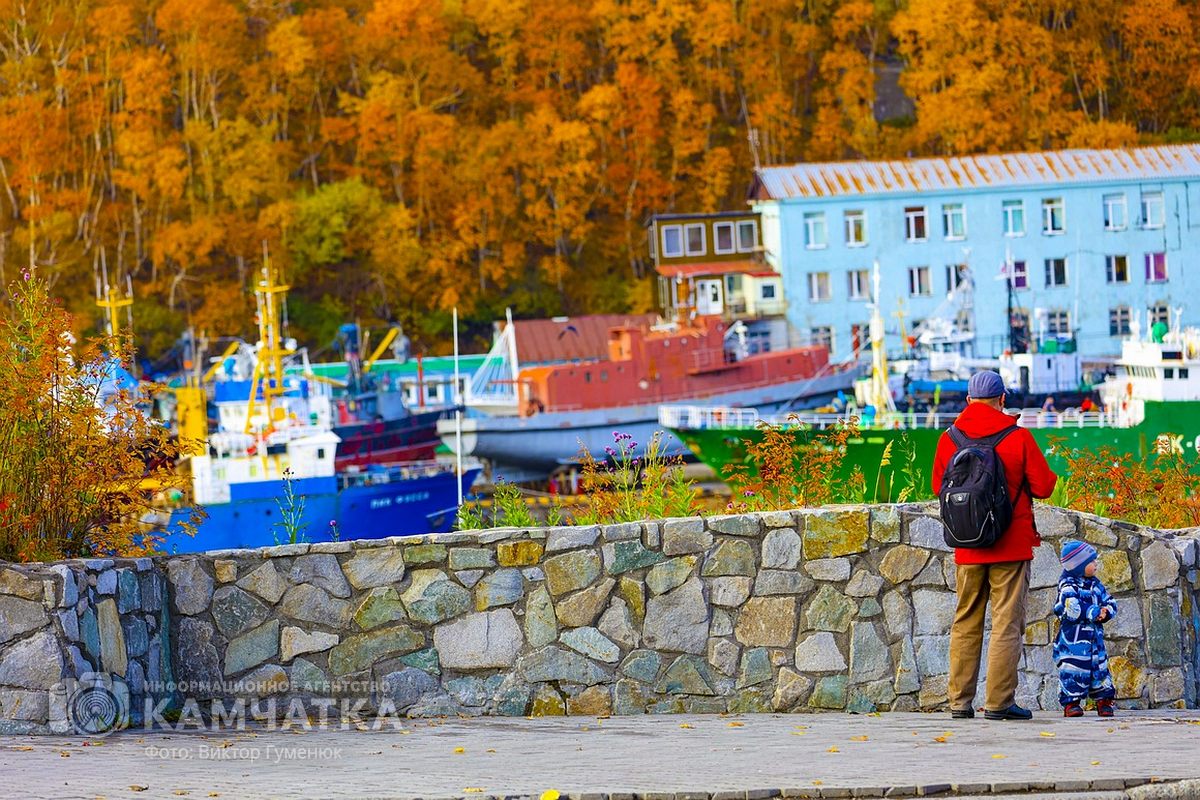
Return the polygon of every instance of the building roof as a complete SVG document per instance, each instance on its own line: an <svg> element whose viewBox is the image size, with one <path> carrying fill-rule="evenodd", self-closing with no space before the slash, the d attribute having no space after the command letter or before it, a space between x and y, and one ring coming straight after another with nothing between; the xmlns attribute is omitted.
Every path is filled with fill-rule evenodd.
<svg viewBox="0 0 1200 800"><path fill-rule="evenodd" d="M1096 150L1074 150L901 160L810 163L765 167L757 170L750 197L759 200L811 199L841 196L962 190L1001 187L1015 188L1052 184L1200 177L1200 144Z"/></svg>
<svg viewBox="0 0 1200 800"><path fill-rule="evenodd" d="M685 263L677 264L667 263L658 265L655 270L661 275L667 277L682 277L686 278L710 275L745 274L757 277L773 277L778 275L759 260L744 259L733 261Z"/></svg>
<svg viewBox="0 0 1200 800"><path fill-rule="evenodd" d="M517 354L521 365L547 364L609 358L609 332L612 328L626 326L649 327L657 321L656 314L602 314L546 319L514 321Z"/></svg>

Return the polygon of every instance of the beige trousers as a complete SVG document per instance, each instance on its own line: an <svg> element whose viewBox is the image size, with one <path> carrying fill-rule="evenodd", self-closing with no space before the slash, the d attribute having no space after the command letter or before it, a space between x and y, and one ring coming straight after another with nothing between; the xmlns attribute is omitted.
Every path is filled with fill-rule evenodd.
<svg viewBox="0 0 1200 800"><path fill-rule="evenodd" d="M973 708L980 663L986 609L991 604L992 622L987 665L985 709L991 711L1004 710L1013 704L1018 683L1018 665L1022 650L1031 561L957 566L957 607L950 635L950 666L948 699L951 710Z"/></svg>

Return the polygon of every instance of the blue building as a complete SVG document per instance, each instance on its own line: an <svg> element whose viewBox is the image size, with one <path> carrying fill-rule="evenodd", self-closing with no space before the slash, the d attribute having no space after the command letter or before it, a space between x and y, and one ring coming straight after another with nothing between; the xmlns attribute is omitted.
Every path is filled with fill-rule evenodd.
<svg viewBox="0 0 1200 800"><path fill-rule="evenodd" d="M847 358L867 343L872 266L878 261L881 275L881 309L889 324L889 349L901 345L900 332L950 323L975 332L974 355L987 358L1011 347L1013 330L1032 339L1073 338L1083 357L1119 355L1121 338L1135 324L1145 327L1159 321L1188 325L1200 323L1200 144L1106 150L1084 150L877 162L814 163L759 168L751 189L750 204L759 214L766 261L782 275L788 320L804 339L829 342L835 358ZM967 278L974 291L948 293Z"/></svg>

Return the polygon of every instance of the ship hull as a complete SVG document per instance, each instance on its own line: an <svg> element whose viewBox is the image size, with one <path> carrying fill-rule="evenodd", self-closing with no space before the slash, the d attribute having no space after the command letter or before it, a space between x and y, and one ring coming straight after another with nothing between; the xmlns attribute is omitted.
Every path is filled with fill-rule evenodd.
<svg viewBox="0 0 1200 800"><path fill-rule="evenodd" d="M493 477L516 481L544 477L563 465L577 463L583 448L598 458L604 458L604 447L614 445L613 433L617 431L631 434L639 445L635 455L644 455L644 446L661 427L658 421L660 403L556 412L544 412L526 417L503 416L466 418L462 420L462 454L489 461L494 467ZM856 373L845 372L831 375L711 396L703 400L708 403L755 409L764 414L776 413L785 408L825 402L840 390L847 391L852 387ZM673 433L664 431L662 450L665 455L691 458L690 450ZM455 421L450 419L438 422L438 431L448 448L455 449ZM805 402L798 404L795 400L802 392Z"/></svg>
<svg viewBox="0 0 1200 800"><path fill-rule="evenodd" d="M297 510L304 505L294 526L284 526L285 488L283 481L256 482L251 491L234 492L230 502L204 506L206 516L191 537L181 527L191 514L191 508L175 510L171 516L168 535L161 548L168 553L182 553L229 549L245 549L291 543L291 527L295 529L298 541L313 543L331 541L335 535L341 540L368 539L449 531L455 522L458 490L453 471L446 471L376 483L369 472L356 476L356 483L338 488L336 478L293 482ZM464 494L469 490L480 470L466 470L461 479Z"/></svg>
<svg viewBox="0 0 1200 800"><path fill-rule="evenodd" d="M1133 427L1079 427L1064 419L1061 426L1054 426L1028 428L1057 474L1065 478L1069 472L1065 460L1052 449L1056 442L1067 448L1094 451L1107 447L1116 452L1148 462L1154 458L1156 444L1160 436L1168 436L1174 447L1194 464L1200 441L1200 402L1147 403L1145 421ZM867 500L894 501L908 480L918 481L923 491L928 491L933 459L943 428L915 426L901 429L885 428L867 428L847 443L847 451L836 476L845 481L856 469L861 471L867 483ZM713 469L719 477L725 478L736 472L754 473L753 464L748 456L747 445L762 441L763 432L753 427L717 427L697 428L675 427L670 429L698 459ZM791 429L802 446L821 434L812 428ZM881 467L885 449L890 446L890 465Z"/></svg>
<svg viewBox="0 0 1200 800"><path fill-rule="evenodd" d="M441 442L437 432L437 421L445 415L443 410L414 413L392 419L336 425L332 430L341 440L338 446L335 464L339 471L355 466L431 460Z"/></svg>

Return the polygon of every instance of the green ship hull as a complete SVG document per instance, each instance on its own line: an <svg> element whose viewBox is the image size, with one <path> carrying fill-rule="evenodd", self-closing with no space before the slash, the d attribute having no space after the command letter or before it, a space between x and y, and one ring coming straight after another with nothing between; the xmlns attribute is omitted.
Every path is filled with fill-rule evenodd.
<svg viewBox="0 0 1200 800"><path fill-rule="evenodd" d="M1146 401L1143 422L1126 428L1101 425L1095 417L1082 426L1077 420L1061 415L1041 415L1026 426L1047 456L1052 469L1061 476L1067 475L1067 464L1052 446L1057 442L1064 448L1095 451L1104 447L1151 462L1160 437L1193 465L1197 465L1196 450L1200 443L1200 401L1157 402ZM919 418L911 418L901 427L863 427L861 435L847 442L847 453L841 464L838 477L847 478L858 468L867 480L867 497L893 501L904 482L918 477L927 492L938 438L954 416L942 414L937 425L921 425ZM667 425L668 429L723 480L740 471L753 476L754 468L746 445L762 441L763 431L750 425L723 425L719 413L706 415L704 425ZM790 428L802 447L822 432L810 425L797 424ZM885 449L891 444L890 465L881 467Z"/></svg>

